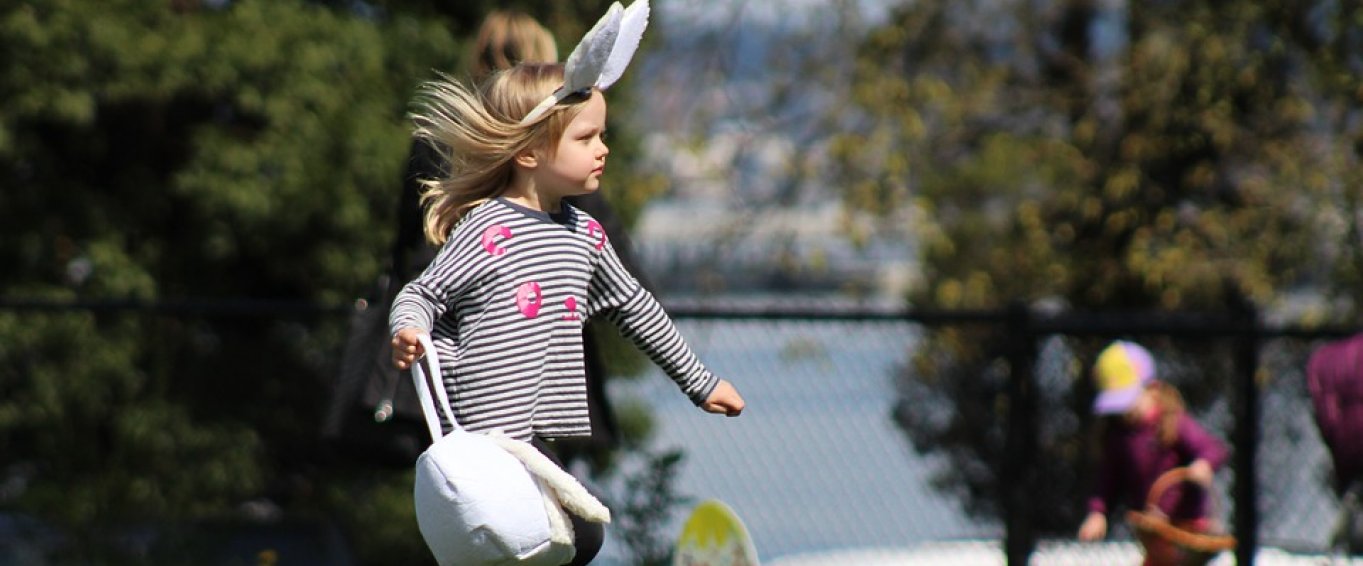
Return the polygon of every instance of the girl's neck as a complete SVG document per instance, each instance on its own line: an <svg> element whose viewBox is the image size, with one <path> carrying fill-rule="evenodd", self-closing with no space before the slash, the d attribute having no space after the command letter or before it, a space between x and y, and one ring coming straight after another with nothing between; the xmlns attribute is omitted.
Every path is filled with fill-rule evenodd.
<svg viewBox="0 0 1363 566"><path fill-rule="evenodd" d="M542 194L536 187L534 182L523 178L517 174L511 185L501 194L504 198L519 205L532 209L548 213L555 213L561 211L561 198L555 196Z"/></svg>

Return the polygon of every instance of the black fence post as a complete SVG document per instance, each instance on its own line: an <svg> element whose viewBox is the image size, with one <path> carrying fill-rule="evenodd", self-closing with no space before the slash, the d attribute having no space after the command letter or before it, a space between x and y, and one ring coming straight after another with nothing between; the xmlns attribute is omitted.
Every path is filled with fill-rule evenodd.
<svg viewBox="0 0 1363 566"><path fill-rule="evenodd" d="M1235 552L1237 565L1253 566L1258 544L1258 515L1256 458L1259 441L1260 411L1259 387L1257 381L1259 348L1261 339L1257 311L1248 301L1238 306L1234 314L1237 325L1244 329L1235 346L1236 395L1237 399L1234 432L1234 496L1235 500L1234 531L1238 544Z"/></svg>
<svg viewBox="0 0 1363 566"><path fill-rule="evenodd" d="M1037 446L1037 403L1034 370L1036 344L1030 311L1025 304L1016 303L1009 306L1006 326L1009 338L1008 362L1010 370L1008 390L1008 407L1005 458L1001 464L1000 477L1005 493L1005 551L1008 566L1026 566L1035 545L1033 486L1035 475L1035 458Z"/></svg>

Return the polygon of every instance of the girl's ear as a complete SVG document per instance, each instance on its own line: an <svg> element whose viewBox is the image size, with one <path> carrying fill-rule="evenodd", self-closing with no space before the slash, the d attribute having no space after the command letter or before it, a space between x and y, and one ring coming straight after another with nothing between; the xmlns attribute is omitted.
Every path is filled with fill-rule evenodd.
<svg viewBox="0 0 1363 566"><path fill-rule="evenodd" d="M513 159L516 165L523 168L530 169L536 168L538 164L538 157L535 151L531 150L527 150L519 153Z"/></svg>

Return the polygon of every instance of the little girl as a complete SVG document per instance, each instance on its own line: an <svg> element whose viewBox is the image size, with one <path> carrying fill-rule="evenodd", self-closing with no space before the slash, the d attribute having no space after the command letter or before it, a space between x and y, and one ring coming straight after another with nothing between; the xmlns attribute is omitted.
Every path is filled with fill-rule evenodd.
<svg viewBox="0 0 1363 566"><path fill-rule="evenodd" d="M1166 491L1158 506L1173 522L1186 529L1201 532L1212 530L1215 525L1209 513L1206 489L1211 488L1215 471L1223 465L1228 455L1226 448L1187 414L1181 396L1174 387L1157 379L1154 359L1145 348L1131 342L1117 341L1108 346L1099 356L1093 370L1099 393L1094 403L1094 412L1105 418L1099 472L1092 497L1088 501L1089 512L1078 533L1079 540L1092 541L1104 538L1107 532L1107 516L1118 504L1137 511L1144 508L1147 495L1158 477L1176 467L1188 467L1190 478L1197 486L1177 486ZM1151 566L1170 563L1166 557L1171 549L1147 548L1145 564Z"/></svg>
<svg viewBox="0 0 1363 566"><path fill-rule="evenodd" d="M487 79L476 93L456 83L438 80L423 87L420 111L416 114L417 134L443 150L452 167L449 177L427 183L425 227L428 240L441 247L434 261L396 296L390 321L394 364L405 369L423 354L417 336L428 332L441 357L443 380L459 423L470 432L499 430L511 438L535 442L590 434L581 329L592 316L604 315L670 376L687 396L705 411L737 417L744 409L744 400L730 383L713 375L694 355L658 302L623 268L600 223L563 199L597 191L609 151L604 141L607 107L600 89L591 88L565 96L545 112L527 119L532 109L564 83L564 67L558 64L521 64ZM583 524L573 522L579 539L575 564L586 563L599 548L582 548Z"/></svg>

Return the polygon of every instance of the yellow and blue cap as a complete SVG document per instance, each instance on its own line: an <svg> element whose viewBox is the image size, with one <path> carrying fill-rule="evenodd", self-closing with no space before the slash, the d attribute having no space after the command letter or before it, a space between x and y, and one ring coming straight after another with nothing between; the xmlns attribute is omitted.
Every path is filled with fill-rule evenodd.
<svg viewBox="0 0 1363 566"><path fill-rule="evenodd" d="M1148 350L1134 343L1125 341L1115 341L1100 353L1094 367L1093 373L1098 392L1093 407L1094 414L1104 415L1124 413L1133 405L1146 385L1155 379L1155 366L1153 358Z"/></svg>

